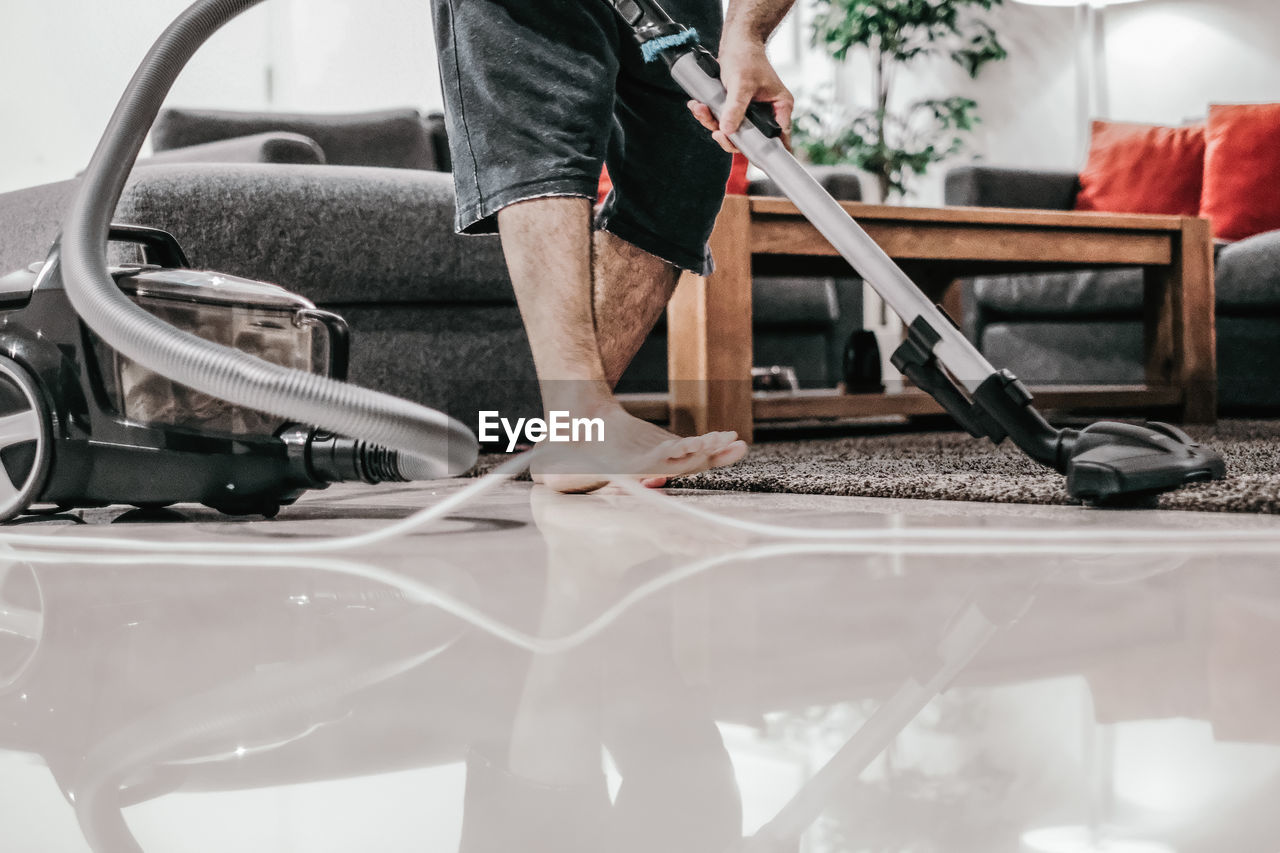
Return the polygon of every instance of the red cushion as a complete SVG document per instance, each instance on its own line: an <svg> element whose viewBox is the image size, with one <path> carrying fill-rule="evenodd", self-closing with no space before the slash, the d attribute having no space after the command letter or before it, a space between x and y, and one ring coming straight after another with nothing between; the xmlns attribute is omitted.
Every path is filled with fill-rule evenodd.
<svg viewBox="0 0 1280 853"><path fill-rule="evenodd" d="M726 194L735 195L747 195L748 185L747 173L749 162L745 156L736 152L732 157L731 171L726 184ZM603 203L612 187L612 183L606 167L601 170L602 172L598 188L597 204Z"/></svg>
<svg viewBox="0 0 1280 853"><path fill-rule="evenodd" d="M603 204L607 196L612 189L612 182L606 166L603 166L598 187L597 204Z"/></svg>
<svg viewBox="0 0 1280 853"><path fill-rule="evenodd" d="M1080 176L1081 188L1076 201L1076 210L1199 216L1204 175L1205 126L1167 127L1094 120L1088 161Z"/></svg>
<svg viewBox="0 0 1280 853"><path fill-rule="evenodd" d="M1211 219L1216 237L1226 240L1239 240L1262 232L1280 229L1280 104L1262 105L1211 105L1208 122L1204 196L1200 214Z"/></svg>
<svg viewBox="0 0 1280 853"><path fill-rule="evenodd" d="M747 173L749 162L745 156L740 153L734 153L732 157L731 171L726 184L726 194L733 195L747 195L748 187Z"/></svg>

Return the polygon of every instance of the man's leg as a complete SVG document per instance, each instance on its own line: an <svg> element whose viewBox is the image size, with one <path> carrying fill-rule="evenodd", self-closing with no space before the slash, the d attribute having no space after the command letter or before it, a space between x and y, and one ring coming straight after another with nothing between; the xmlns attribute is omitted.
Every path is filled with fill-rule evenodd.
<svg viewBox="0 0 1280 853"><path fill-rule="evenodd" d="M614 398L602 356L593 308L591 206L588 199L572 197L547 197L515 203L499 211L498 223L507 263L530 344L546 411L569 411L573 417L600 418L604 424L604 442L577 446L576 452L541 462L535 472L544 483L563 491L585 491L597 488L616 476L634 476L658 486L665 477L691 473L724 462L724 451L738 452L735 434L725 433L679 438L627 414ZM640 343L632 332L620 346L609 345L609 361L618 376ZM627 318L610 309L608 328L627 322ZM653 307L645 310L656 319Z"/></svg>
<svg viewBox="0 0 1280 853"><path fill-rule="evenodd" d="M593 300L596 331L604 374L611 389L615 386L664 311L679 280L680 272L676 267L604 230L597 230L594 236ZM736 438L709 456L709 468L734 464L746 455L747 445ZM668 437L672 435L654 425L650 425L651 429Z"/></svg>
<svg viewBox="0 0 1280 853"><path fill-rule="evenodd" d="M593 303L596 333L605 377L611 388L615 386L662 314L673 293L679 278L679 269L607 231L598 230L594 235Z"/></svg>

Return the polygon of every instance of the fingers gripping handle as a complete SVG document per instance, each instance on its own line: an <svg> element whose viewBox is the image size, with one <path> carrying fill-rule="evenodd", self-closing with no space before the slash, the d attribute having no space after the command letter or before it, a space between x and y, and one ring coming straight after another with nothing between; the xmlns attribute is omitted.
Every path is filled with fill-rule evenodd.
<svg viewBox="0 0 1280 853"><path fill-rule="evenodd" d="M940 363L972 393L996 371L897 265L796 160L777 136L769 136L753 123L745 123L730 138L752 163L771 177L796 206L864 280L871 285L897 315L909 326L922 316L939 336L932 350ZM707 105L716 116L721 115L727 100L727 92L721 80L709 72L696 54L688 53L675 60L671 68L672 76L692 98Z"/></svg>
<svg viewBox="0 0 1280 853"><path fill-rule="evenodd" d="M720 67L718 61L711 52L697 43L693 32L676 23L655 0L607 0L626 25L632 29L642 46L647 43L661 44L664 39L689 37L689 44L681 44L679 51L663 51L657 54L663 58L669 66L685 56L691 56L707 77L719 81ZM768 138L782 137L782 130L776 121L770 105L753 102L748 108L746 118Z"/></svg>
<svg viewBox="0 0 1280 853"><path fill-rule="evenodd" d="M705 48L699 47L689 54L698 67L710 80L719 85L720 99L717 105L704 101L718 117L724 106L728 94L720 78L720 66L718 60ZM781 138L782 130L775 118L771 106L765 103L751 102L746 113L746 118L765 138ZM677 65L684 57L676 60Z"/></svg>

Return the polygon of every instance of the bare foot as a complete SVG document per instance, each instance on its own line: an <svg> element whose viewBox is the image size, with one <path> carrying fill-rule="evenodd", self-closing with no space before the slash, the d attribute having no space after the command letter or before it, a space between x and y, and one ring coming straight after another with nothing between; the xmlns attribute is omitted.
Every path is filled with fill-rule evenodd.
<svg viewBox="0 0 1280 853"><path fill-rule="evenodd" d="M670 478L735 463L746 455L747 447L734 432L714 432L699 436L681 437L628 414L619 406L611 406L593 415L604 420L604 441L546 448L531 470L534 481L560 492L582 493L596 490L621 477L633 478L650 487L659 488Z"/></svg>

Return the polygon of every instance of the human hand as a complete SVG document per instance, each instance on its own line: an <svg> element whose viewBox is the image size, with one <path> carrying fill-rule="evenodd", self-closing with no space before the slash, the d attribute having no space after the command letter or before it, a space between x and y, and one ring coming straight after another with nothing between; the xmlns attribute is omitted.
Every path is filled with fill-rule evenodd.
<svg viewBox="0 0 1280 853"><path fill-rule="evenodd" d="M691 100L688 107L697 120L712 133L713 139L725 150L734 153L738 151L729 138L740 126L752 101L771 104L776 122L781 126L783 143L790 149L791 143L791 120L795 98L782 82L766 56L764 44L750 39L733 38L726 32L726 38L722 41L720 58L721 79L727 89L728 95L721 119L717 120L707 105Z"/></svg>

